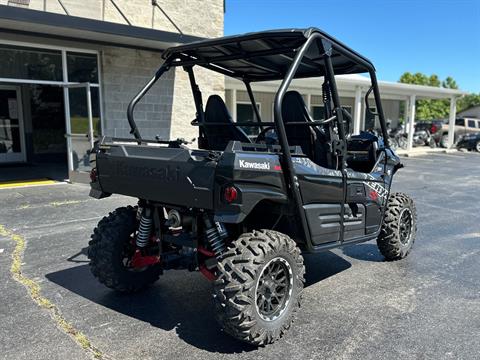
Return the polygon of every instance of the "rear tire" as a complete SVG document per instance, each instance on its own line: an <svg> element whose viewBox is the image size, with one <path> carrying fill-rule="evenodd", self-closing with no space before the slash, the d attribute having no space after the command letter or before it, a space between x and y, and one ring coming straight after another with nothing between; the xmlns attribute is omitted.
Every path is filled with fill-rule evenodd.
<svg viewBox="0 0 480 360"><path fill-rule="evenodd" d="M403 193L392 193L388 200L381 231L377 239L377 244L380 251L387 261L398 260L406 257L411 250L415 239L417 227L417 216L414 201L407 195Z"/></svg>
<svg viewBox="0 0 480 360"><path fill-rule="evenodd" d="M100 282L108 287L117 291L127 293L136 292L144 288L158 279L162 271L160 264L151 265L139 270L129 269L124 263L126 256L126 250L131 244L132 239L131 235L135 232L137 227L136 214L136 208L129 206L119 208L112 212L101 220L91 237L88 250L88 257L90 260L90 268L92 273Z"/></svg>
<svg viewBox="0 0 480 360"><path fill-rule="evenodd" d="M296 313L300 306L301 295L303 290L305 269L300 251L295 242L286 235L275 231L267 230L261 230L241 235L222 256L218 264L218 277L214 284L214 302L216 309L217 320L226 332L235 338L256 346L272 343L282 337L292 323Z"/></svg>
<svg viewBox="0 0 480 360"><path fill-rule="evenodd" d="M475 145L475 150L478 152L480 152L480 139Z"/></svg>
<svg viewBox="0 0 480 360"><path fill-rule="evenodd" d="M440 146L443 148L447 148L448 146L448 134L445 134L441 136L440 142Z"/></svg>

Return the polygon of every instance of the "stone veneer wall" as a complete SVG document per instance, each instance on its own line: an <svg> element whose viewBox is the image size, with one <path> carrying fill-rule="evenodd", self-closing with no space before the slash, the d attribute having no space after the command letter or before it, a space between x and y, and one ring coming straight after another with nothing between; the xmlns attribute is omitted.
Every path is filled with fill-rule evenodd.
<svg viewBox="0 0 480 360"><path fill-rule="evenodd" d="M113 48L103 48L101 57L104 113L105 118L103 135L119 137L131 137L126 114L128 105L131 100L151 77L161 62L160 53L111 47ZM157 135L164 139L168 139L170 132L170 123L172 116L172 110L175 76L174 72L167 72L147 94L136 107L134 116L143 138L152 139Z"/></svg>

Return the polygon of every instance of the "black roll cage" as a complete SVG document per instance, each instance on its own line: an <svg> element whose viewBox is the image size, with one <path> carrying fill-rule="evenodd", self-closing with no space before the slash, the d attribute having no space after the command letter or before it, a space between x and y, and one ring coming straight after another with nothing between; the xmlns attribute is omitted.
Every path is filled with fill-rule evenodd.
<svg viewBox="0 0 480 360"><path fill-rule="evenodd" d="M293 51L294 57L286 73L276 94L274 104L274 122L262 122L253 94L250 84L252 80L245 78L243 80L258 122L233 123L233 126L251 126L256 127L275 126L279 140L281 151L280 159L288 190L292 196L300 218L306 246L311 251L316 251L310 240L310 233L306 217L303 208L298 179L295 173L286 133L285 126L317 126L329 121L336 120L339 138L331 145L341 160L341 169L343 180L344 191L346 195L346 137L344 125L344 116L351 121L351 117L341 106L335 80L334 68L332 62L332 54L334 50L355 63L359 64L368 71L371 79L371 86L365 97L365 103L368 104L368 96L373 91L377 113L380 123L385 147L389 149L388 135L375 72L373 65L362 57L329 38L325 37L323 33L315 31L306 32L305 42L298 48ZM282 105L283 99L306 53L313 44L318 46L324 62L325 78L330 87L333 104L333 116L327 120L307 122L292 122L285 124L282 117ZM166 71L173 67L181 66L188 73L196 109L196 118L191 125L198 126L201 136L204 126L232 126L232 124L216 123L205 123L201 92L195 80L193 66L198 65L222 74L235 77L233 73L202 58L193 59L189 56L172 52L167 58L155 74L132 100L127 108L127 116L131 131L139 145L143 142L133 116L135 106ZM292 49L280 48L275 50L259 51L248 54L249 59L258 56L292 53ZM239 55L223 55L222 61L238 59ZM343 205L341 211L341 219L344 215ZM340 239L343 239L343 226ZM218 57L214 60L219 61Z"/></svg>

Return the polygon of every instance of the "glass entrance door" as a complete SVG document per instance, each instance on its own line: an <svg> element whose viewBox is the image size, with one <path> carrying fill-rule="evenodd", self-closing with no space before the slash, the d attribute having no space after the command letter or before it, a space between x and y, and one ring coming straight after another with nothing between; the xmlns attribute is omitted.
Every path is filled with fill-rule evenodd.
<svg viewBox="0 0 480 360"><path fill-rule="evenodd" d="M99 124L100 124L98 104L98 88L92 88L88 83L66 85L67 113L67 121L66 132L68 152L69 172L70 180L83 182L88 179L88 175L91 169L90 160L90 152L100 132Z"/></svg>
<svg viewBox="0 0 480 360"><path fill-rule="evenodd" d="M16 86L8 86L0 85L0 163L21 162L25 162L25 148L21 98L20 93L20 88Z"/></svg>

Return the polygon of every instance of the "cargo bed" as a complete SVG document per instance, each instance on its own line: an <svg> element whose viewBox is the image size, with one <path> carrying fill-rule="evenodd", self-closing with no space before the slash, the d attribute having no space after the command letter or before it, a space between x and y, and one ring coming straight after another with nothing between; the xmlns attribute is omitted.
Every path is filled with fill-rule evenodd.
<svg viewBox="0 0 480 360"><path fill-rule="evenodd" d="M213 191L216 162L212 157L210 151L188 149L180 146L172 147L166 144L143 142L139 144L130 140L105 138L97 145L95 164L97 181L92 186L92 196L101 197L114 193L173 205L209 209L213 208Z"/></svg>

